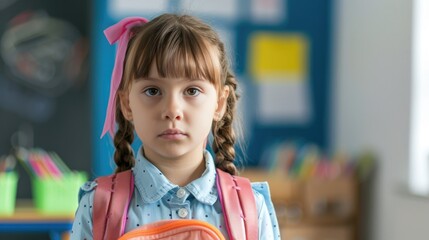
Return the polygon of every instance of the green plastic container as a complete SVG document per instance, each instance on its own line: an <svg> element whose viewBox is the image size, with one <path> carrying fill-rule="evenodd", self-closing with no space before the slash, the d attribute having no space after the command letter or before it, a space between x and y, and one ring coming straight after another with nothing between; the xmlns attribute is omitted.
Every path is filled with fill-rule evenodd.
<svg viewBox="0 0 429 240"><path fill-rule="evenodd" d="M6 173L0 173L0 215L11 215L13 214L15 209L16 195L17 188L18 176L15 172L10 172Z"/></svg>
<svg viewBox="0 0 429 240"><path fill-rule="evenodd" d="M67 214L74 214L78 205L78 195L80 187L87 181L87 177L85 173L81 172L75 172L73 173L65 174L62 178L58 179L47 178L47 179L36 178L32 180L33 186L33 198L36 209L40 212L44 214L60 215Z"/></svg>

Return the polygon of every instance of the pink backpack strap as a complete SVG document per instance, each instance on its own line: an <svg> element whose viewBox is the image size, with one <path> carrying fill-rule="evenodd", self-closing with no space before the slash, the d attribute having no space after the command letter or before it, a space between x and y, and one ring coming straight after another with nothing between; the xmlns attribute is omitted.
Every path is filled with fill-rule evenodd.
<svg viewBox="0 0 429 240"><path fill-rule="evenodd" d="M259 238L258 228L259 230L258 221L258 216L254 194L251 185L250 181L246 178L231 175L217 168L217 186L222 207L226 224L227 231L230 239L233 240L241 239L256 240Z"/></svg>
<svg viewBox="0 0 429 240"><path fill-rule="evenodd" d="M131 170L126 171L111 175L102 177L96 178L97 185L95 192L93 207L93 236L94 240L104 240L117 239L124 233L129 204L134 190L134 177Z"/></svg>

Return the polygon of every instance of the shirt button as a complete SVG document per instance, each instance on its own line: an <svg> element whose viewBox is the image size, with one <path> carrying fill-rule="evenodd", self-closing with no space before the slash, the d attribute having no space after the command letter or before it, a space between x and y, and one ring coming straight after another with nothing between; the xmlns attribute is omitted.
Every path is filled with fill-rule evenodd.
<svg viewBox="0 0 429 240"><path fill-rule="evenodd" d="M180 188L176 193L176 196L179 198L183 198L186 194L186 190L184 188Z"/></svg>
<svg viewBox="0 0 429 240"><path fill-rule="evenodd" d="M180 208L178 211L178 215L180 218L184 218L187 217L188 214L188 210L185 208Z"/></svg>

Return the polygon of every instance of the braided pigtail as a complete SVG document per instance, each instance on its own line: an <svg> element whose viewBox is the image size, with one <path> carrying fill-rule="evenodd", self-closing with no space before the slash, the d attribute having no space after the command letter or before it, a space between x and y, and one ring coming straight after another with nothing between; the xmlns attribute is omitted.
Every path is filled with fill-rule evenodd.
<svg viewBox="0 0 429 240"><path fill-rule="evenodd" d="M238 171L236 167L233 162L235 158L235 152L234 145L236 140L236 136L233 127L233 122L236 110L236 103L239 97L237 91L237 82L234 76L227 70L225 86L228 86L229 90L229 95L227 99L227 104L225 113L219 121L215 121L212 128L213 138L214 136L212 147L215 154L215 161L216 167L233 175L237 175Z"/></svg>
<svg viewBox="0 0 429 240"><path fill-rule="evenodd" d="M134 139L134 130L132 123L125 119L120 108L119 100L118 98L117 104L116 117L116 121L118 125L118 129L114 137L114 145L115 147L114 160L117 166L115 172L117 173L131 169L134 165L135 161L133 151L131 145Z"/></svg>

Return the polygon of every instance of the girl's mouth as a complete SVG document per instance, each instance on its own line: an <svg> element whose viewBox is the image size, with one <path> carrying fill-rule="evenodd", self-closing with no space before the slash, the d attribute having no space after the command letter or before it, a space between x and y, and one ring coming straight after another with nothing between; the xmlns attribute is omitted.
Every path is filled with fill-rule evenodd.
<svg viewBox="0 0 429 240"><path fill-rule="evenodd" d="M168 129L164 131L158 136L161 138L169 140L179 140L185 138L187 135L182 131L178 129Z"/></svg>

